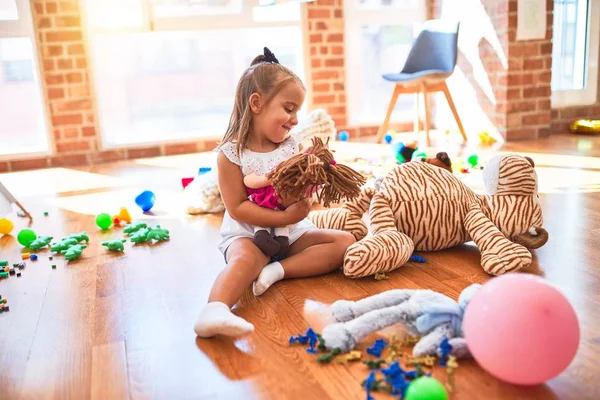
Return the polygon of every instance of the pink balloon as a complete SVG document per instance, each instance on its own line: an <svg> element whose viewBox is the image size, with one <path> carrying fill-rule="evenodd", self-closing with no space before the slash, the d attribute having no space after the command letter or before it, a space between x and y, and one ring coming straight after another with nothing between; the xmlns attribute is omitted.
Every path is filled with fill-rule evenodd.
<svg viewBox="0 0 600 400"><path fill-rule="evenodd" d="M563 294L545 280L537 276L523 273L512 273L493 278L483 285L467 306L464 317L464 331L467 344L474 358L482 368L500 380L519 385L533 385L545 382L561 373L571 362L576 354L580 338L578 319L572 306Z"/></svg>

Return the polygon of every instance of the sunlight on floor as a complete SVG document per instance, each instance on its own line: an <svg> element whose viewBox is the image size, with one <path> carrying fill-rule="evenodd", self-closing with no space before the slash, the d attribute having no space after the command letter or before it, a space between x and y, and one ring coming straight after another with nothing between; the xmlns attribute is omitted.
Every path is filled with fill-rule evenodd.
<svg viewBox="0 0 600 400"><path fill-rule="evenodd" d="M1 182L16 196L25 196L52 195L65 192L91 190L112 187L118 187L126 185L126 180L121 178L64 168L51 168L45 169L1 174Z"/></svg>
<svg viewBox="0 0 600 400"><path fill-rule="evenodd" d="M169 219L188 216L184 212L184 208L181 202L181 194L167 191L154 191L156 198L156 203L150 212L145 214L142 211L135 203L134 199L139 194L139 190L117 190L109 192L94 193L48 199L47 203L58 208L84 215L96 215L103 212L113 215L118 213L120 207L127 207L134 219L142 218L147 219Z"/></svg>

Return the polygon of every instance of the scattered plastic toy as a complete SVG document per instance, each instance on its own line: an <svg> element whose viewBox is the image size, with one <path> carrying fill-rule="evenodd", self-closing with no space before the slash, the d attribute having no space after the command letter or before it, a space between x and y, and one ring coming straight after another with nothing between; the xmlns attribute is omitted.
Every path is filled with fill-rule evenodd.
<svg viewBox="0 0 600 400"><path fill-rule="evenodd" d="M35 254L31 254L29 258L31 259L29 260L36 261L38 258L39 257Z"/></svg>
<svg viewBox="0 0 600 400"><path fill-rule="evenodd" d="M389 144L393 141L393 137L390 133L386 133L384 137L385 142L388 144Z"/></svg>
<svg viewBox="0 0 600 400"><path fill-rule="evenodd" d="M4 267L9 265L8 261L6 260L0 260L0 267Z"/></svg>
<svg viewBox="0 0 600 400"><path fill-rule="evenodd" d="M39 236L33 241L29 244L28 248L34 250L38 250L49 245L51 242L53 238L52 236Z"/></svg>
<svg viewBox="0 0 600 400"><path fill-rule="evenodd" d="M377 273L374 275L374 279L380 281L378 280L382 280L389 279L389 275L388 277L385 273Z"/></svg>
<svg viewBox="0 0 600 400"><path fill-rule="evenodd" d="M124 228L123 232L128 235L136 232L143 228L147 228L147 224L145 222L139 221L138 222L132 223L128 225Z"/></svg>
<svg viewBox="0 0 600 400"><path fill-rule="evenodd" d="M89 241L89 237L85 231L77 234L72 234L66 237L69 238L75 238L79 242L85 241L87 244Z"/></svg>
<svg viewBox="0 0 600 400"><path fill-rule="evenodd" d="M18 241L22 246L27 247L37 238L37 235L32 229L26 228L20 231L17 236Z"/></svg>
<svg viewBox="0 0 600 400"><path fill-rule="evenodd" d="M365 360L361 361L370 369L373 370L377 370L381 369L382 365L386 364L388 362L387 361L383 359L380 359L376 360Z"/></svg>
<svg viewBox="0 0 600 400"><path fill-rule="evenodd" d="M416 255L411 255L411 258L410 256L409 261L411 261L421 263L425 263L426 261L427 260L423 257Z"/></svg>
<svg viewBox="0 0 600 400"><path fill-rule="evenodd" d="M467 163L472 167L470 168L475 168L479 163L479 158L477 154L471 154L467 159Z"/></svg>
<svg viewBox="0 0 600 400"><path fill-rule="evenodd" d="M377 339L373 345L369 348L367 349L367 353L376 357L380 357L382 350L389 344L383 339Z"/></svg>
<svg viewBox="0 0 600 400"><path fill-rule="evenodd" d="M448 359L447 364L447 377L449 389L450 392L454 392L454 370L458 367L458 363L456 359L456 357L451 355Z"/></svg>
<svg viewBox="0 0 600 400"><path fill-rule="evenodd" d="M432 377L425 376L416 379L410 383L405 394L405 400L448 400L448 395L444 387L439 381Z"/></svg>
<svg viewBox="0 0 600 400"><path fill-rule="evenodd" d="M66 237L68 238L63 238L60 242L56 243L54 243L50 246L50 250L55 253L60 253L63 251L65 251L70 247L79 243L80 241L73 237Z"/></svg>
<svg viewBox="0 0 600 400"><path fill-rule="evenodd" d="M78 259L82 254L83 250L88 246L85 244L76 244L71 246L66 250L61 251L60 253L64 255L66 260L70 261Z"/></svg>
<svg viewBox="0 0 600 400"><path fill-rule="evenodd" d="M48 216L49 215L48 211L44 211L43 214L44 216Z"/></svg>
<svg viewBox="0 0 600 400"><path fill-rule="evenodd" d="M152 191L146 190L139 194L135 199L135 203L141 208L143 212L147 212L151 210L155 203L156 197L154 193Z"/></svg>
<svg viewBox="0 0 600 400"><path fill-rule="evenodd" d="M126 241L125 239L116 239L118 240L113 240L102 242L101 244L106 247L110 251L124 251L124 247L123 243L127 242Z"/></svg>
<svg viewBox="0 0 600 400"><path fill-rule="evenodd" d="M5 235L9 234L13 230L14 226L13 222L5 218L1 218L0 221L0 234Z"/></svg>
<svg viewBox="0 0 600 400"><path fill-rule="evenodd" d="M25 253L21 253L21 256L22 260L25 260L30 258L30 253L26 252Z"/></svg>
<svg viewBox="0 0 600 400"><path fill-rule="evenodd" d="M348 362L361 360L362 356L362 352L355 350L353 350L348 353L342 354L336 357L335 362L338 363L345 364Z"/></svg>
<svg viewBox="0 0 600 400"><path fill-rule="evenodd" d="M341 131L338 135L338 139L342 141L348 141L350 136L348 132L346 131Z"/></svg>
<svg viewBox="0 0 600 400"><path fill-rule="evenodd" d="M439 365L445 367L448 359L448 356L451 354L453 347L449 342L448 338L446 336L440 343L438 351L438 353L440 356L440 361Z"/></svg>
<svg viewBox="0 0 600 400"><path fill-rule="evenodd" d="M97 226L103 230L107 230L108 229L112 226L113 222L113 221L110 215L106 213L101 213L96 216L96 220L95 221Z"/></svg>
<svg viewBox="0 0 600 400"><path fill-rule="evenodd" d="M407 361L407 365L415 365L420 364L425 365L429 367L433 366L435 362L435 357L428 355L427 356L419 357L409 357Z"/></svg>
<svg viewBox="0 0 600 400"><path fill-rule="evenodd" d="M130 237L130 241L137 244L142 243L147 241L147 235L149 231L149 228L145 227L134 232Z"/></svg>
<svg viewBox="0 0 600 400"><path fill-rule="evenodd" d="M113 222L117 225L122 221L124 221L128 224L132 222L132 219L130 214L127 208L125 207L121 207L118 215L113 216ZM118 222L114 222L114 221L116 221Z"/></svg>
<svg viewBox="0 0 600 400"><path fill-rule="evenodd" d="M158 225L154 228L150 228L147 234L146 239L148 241L153 240L157 241L161 241L170 239L169 231L166 229L160 227L160 225Z"/></svg>

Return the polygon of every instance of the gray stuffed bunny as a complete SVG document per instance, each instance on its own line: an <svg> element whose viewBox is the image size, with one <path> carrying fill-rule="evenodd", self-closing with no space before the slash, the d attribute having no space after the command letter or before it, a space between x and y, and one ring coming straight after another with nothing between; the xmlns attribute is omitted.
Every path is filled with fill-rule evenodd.
<svg viewBox="0 0 600 400"><path fill-rule="evenodd" d="M464 289L460 295L458 302L443 294L429 290L394 289L365 298L355 302L343 300L337 301L331 305L333 318L336 322L326 326L321 334L327 348L331 350L338 348L343 352L351 351L359 341L368 335L396 323L401 323L409 335L422 337L413 349L413 356L439 355L440 344L446 337L452 347L451 354L458 358L464 358L470 356L462 328L462 322L465 309L471 299L482 285L472 284Z"/></svg>

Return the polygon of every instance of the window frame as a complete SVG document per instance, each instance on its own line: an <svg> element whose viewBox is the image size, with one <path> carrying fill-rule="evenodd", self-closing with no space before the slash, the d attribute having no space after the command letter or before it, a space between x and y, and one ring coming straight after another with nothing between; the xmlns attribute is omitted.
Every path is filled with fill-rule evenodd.
<svg viewBox="0 0 600 400"><path fill-rule="evenodd" d="M98 86L93 59L94 55L91 36L94 34L111 33L123 34L128 33L181 31L206 31L224 29L233 29L298 26L301 32L302 50L302 64L306 88L310 88L310 61L307 31L308 24L306 7L306 3L298 3L300 10L299 21L254 22L252 12L253 8L258 6L258 0L240 0L242 4L240 13L230 13L175 17L153 17L153 11L149 0L139 0L142 5L142 25L133 27L113 28L94 27L88 21L88 2L97 0L82 0L83 11L82 18L83 29L86 33L86 44L90 50L90 57L89 72L92 96L97 100ZM98 142L100 150L124 149L149 146L188 143L194 141L214 141L222 138L222 132L211 135L121 143L112 143L107 141L103 133L101 112L98 100L94 102L94 113L96 117L96 127L98 134ZM308 92L303 110L307 110L312 102Z"/></svg>
<svg viewBox="0 0 600 400"><path fill-rule="evenodd" d="M561 108L592 105L597 103L599 99L598 93L599 59L600 37L600 0L589 0L588 7L586 41L586 58L584 84L584 89L562 90L552 90L551 97L551 108Z"/></svg>
<svg viewBox="0 0 600 400"><path fill-rule="evenodd" d="M420 27L428 18L427 2L416 0L405 0L411 5L407 7L380 7L376 8L360 7L357 0L344 0L344 32L345 66L346 110L347 125L354 127L380 125L384 118L386 110L382 108L380 116L373 116L369 118L360 118L360 101L362 97L362 80L364 64L361 60L360 44L361 40L361 26L366 25L412 25L413 31L417 32ZM406 118L398 119L392 114L390 124L414 121L414 113ZM388 101L394 92L394 84L390 81ZM399 65L398 71L403 66Z"/></svg>
<svg viewBox="0 0 600 400"><path fill-rule="evenodd" d="M0 21L0 39L21 38L25 37L31 39L34 57L33 58L33 73L37 80L36 86L40 96L43 127L47 145L46 150L12 153L4 154L0 153L0 161L25 159L37 157L50 156L54 154L56 150L56 145L51 133L51 129L50 112L48 103L46 86L40 62L42 55L39 49L38 41L33 22L33 12L30 0L14 0L16 4L18 16L16 20Z"/></svg>

